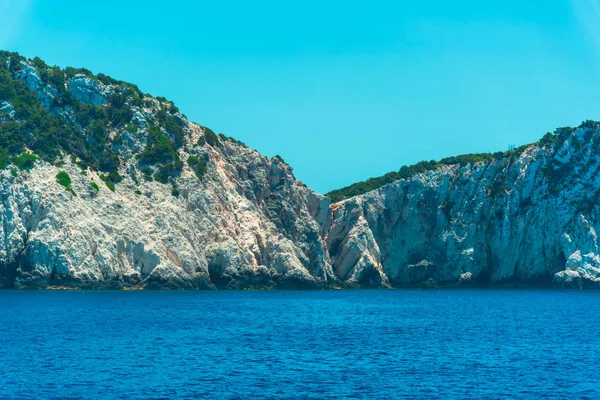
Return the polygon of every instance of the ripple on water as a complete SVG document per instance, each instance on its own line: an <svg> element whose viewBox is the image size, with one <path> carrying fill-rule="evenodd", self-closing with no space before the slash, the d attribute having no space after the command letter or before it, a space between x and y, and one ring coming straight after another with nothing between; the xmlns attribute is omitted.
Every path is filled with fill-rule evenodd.
<svg viewBox="0 0 600 400"><path fill-rule="evenodd" d="M596 336L600 329L600 292L587 292L474 290L429 292L392 290L384 291L179 292L0 292L0 340L3 350L0 360L0 398L102 398L106 399L197 398L416 398L600 398L598 379L600 344Z"/></svg>

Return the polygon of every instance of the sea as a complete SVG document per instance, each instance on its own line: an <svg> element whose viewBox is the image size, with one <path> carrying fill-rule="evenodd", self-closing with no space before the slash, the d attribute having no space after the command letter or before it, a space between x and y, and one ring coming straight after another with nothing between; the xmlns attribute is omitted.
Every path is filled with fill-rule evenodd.
<svg viewBox="0 0 600 400"><path fill-rule="evenodd" d="M600 399L600 291L500 290L394 290L268 291L0 291L0 399L263 399L268 398L307 399Z"/></svg>

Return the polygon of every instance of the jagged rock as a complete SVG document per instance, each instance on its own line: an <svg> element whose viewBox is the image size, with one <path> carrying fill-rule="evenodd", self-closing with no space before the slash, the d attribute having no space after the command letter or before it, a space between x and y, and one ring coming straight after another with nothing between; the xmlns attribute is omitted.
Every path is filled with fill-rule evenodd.
<svg viewBox="0 0 600 400"><path fill-rule="evenodd" d="M151 288L228 288L293 286L314 287L331 285L337 282L329 264L324 242L319 233L319 224L311 217L311 210L318 209L322 198L298 183L287 166L276 168L278 187L272 188L273 174L272 162L254 151L231 142L224 142L219 149L210 149L211 165L207 176L200 182L187 168L179 179L180 198L173 197L170 186L154 182L136 183L127 175L114 194L102 184L98 193L91 197L89 190L90 180L101 182L96 173L81 174L78 167L68 161L62 167L72 178L73 196L56 183L57 167L41 162L30 172L22 172L16 179L6 171L2 172L0 198L3 222L1 227L0 260L5 272L0 271L6 286L21 288L53 286L108 287L143 286ZM269 219L265 212L267 204L279 213L276 220ZM237 174L243 167L253 170L253 179ZM136 194L136 189L142 189L148 196ZM244 188L247 184L253 189L249 194ZM255 201L257 192L262 200ZM285 209L289 216L281 214Z"/></svg>
<svg viewBox="0 0 600 400"><path fill-rule="evenodd" d="M15 117L15 111L13 106L7 102L5 101L4 101L0 103L0 113L5 114L5 116L1 117L4 119L2 120L9 119L14 119Z"/></svg>
<svg viewBox="0 0 600 400"><path fill-rule="evenodd" d="M449 166L405 180L400 180L377 190L335 205L335 215L330 232L341 238L354 229L359 229L365 233L357 237L361 243L337 244L333 237L328 239L331 258L335 260L353 248L378 249L374 262L379 264L392 285L402 285L432 278L440 282L464 282L468 271L469 279L491 283L509 281L551 284L569 282L577 279L596 284L600 279L600 260L596 232L600 216L598 204L588 201L600 193L600 155L596 153L600 139L598 126L577 129L557 151L533 145L516 157L463 167ZM565 177L558 193L551 192L545 167L557 158L562 162L566 160L570 160L571 178ZM495 179L502 179L510 184L508 192L490 195L489 187ZM454 204L449 220L442 212L444 202Z"/></svg>
<svg viewBox="0 0 600 400"><path fill-rule="evenodd" d="M469 272L465 272L460 275L459 283L462 283L470 281L472 278L472 274Z"/></svg>
<svg viewBox="0 0 600 400"><path fill-rule="evenodd" d="M35 91L37 91L42 84L42 82L36 69L31 65L24 61L20 61L20 65L23 69L16 73L16 78L24 82L28 89Z"/></svg>
<svg viewBox="0 0 600 400"><path fill-rule="evenodd" d="M133 127L122 124L105 133L115 140L112 149L120 154L119 173L123 179L112 192L103 184L97 171L82 172L70 157L63 157L61 167L39 160L31 171L0 170L0 287L26 288L56 286L95 288L128 288L212 289L424 286L429 287L503 283L589 287L600 287L600 252L597 235L600 219L600 126L584 125L555 147L533 144L520 153L468 165L447 165L335 204L296 180L289 166L277 158L269 159L233 140L223 138L207 140L207 130L170 111L184 132L177 150L182 169L168 185L145 179L136 160L157 120L157 109L172 109L147 95L131 108ZM34 67L24 61L16 75L37 95L45 107L75 127L78 123L70 106L55 108L56 88L42 84ZM86 104L107 105L116 86L106 85L84 75L75 75L66 83L75 100ZM65 170L72 178L71 193L55 181L59 170ZM201 174L185 162L192 155L206 162ZM9 103L0 104L3 117L15 112ZM91 186L92 182L100 184L99 192Z"/></svg>
<svg viewBox="0 0 600 400"><path fill-rule="evenodd" d="M15 77L25 83L29 90L35 91L43 106L47 109L51 109L58 93L56 89L49 85L44 85L36 68L32 65L25 61L20 61L20 65L23 69L15 73Z"/></svg>
<svg viewBox="0 0 600 400"><path fill-rule="evenodd" d="M85 104L100 105L105 105L108 103L108 99L110 95L110 88L100 82L93 79L82 74L76 74L68 81L67 85L69 91L77 101Z"/></svg>
<svg viewBox="0 0 600 400"><path fill-rule="evenodd" d="M55 99L58 95L57 90L49 85L46 85L42 90L38 90L38 97L40 100L43 106L47 109L51 109L54 103Z"/></svg>
<svg viewBox="0 0 600 400"><path fill-rule="evenodd" d="M578 174L579 185L564 185L560 193L551 196L543 168L553 157L547 150L533 145L513 161L503 160L464 167L448 166L410 179L397 181L380 189L334 205L296 180L288 166L233 142L224 141L217 147L205 146L211 160L208 174L201 182L186 168L178 182L182 195L174 199L170 186L152 182L135 183L127 174L115 193L102 186L98 195L89 195L89 180L101 181L95 174L81 175L75 165L69 163L63 168L72 176L75 197L55 182L57 167L39 162L31 172L23 172L16 178L3 171L0 198L2 209L0 252L2 282L5 286L42 287L49 285L99 287L146 286L150 287L199 288L370 286L401 286L425 282L448 283L513 281L574 286L592 286L600 280L600 262L596 232L599 213L595 204L585 214L580 211L584 183L598 191L600 160L590 147L573 170ZM513 184L510 191L491 197L487 187L500 174ZM439 206L445 199L455 202L449 220ZM202 128L191 124L190 142L196 141ZM583 129L574 132L574 138L590 134ZM600 139L600 133L595 132L592 141ZM147 195L135 194L138 188Z"/></svg>
<svg viewBox="0 0 600 400"><path fill-rule="evenodd" d="M137 107L133 109L133 113L132 122L138 126L143 128L147 126L148 124L146 118L142 112Z"/></svg>

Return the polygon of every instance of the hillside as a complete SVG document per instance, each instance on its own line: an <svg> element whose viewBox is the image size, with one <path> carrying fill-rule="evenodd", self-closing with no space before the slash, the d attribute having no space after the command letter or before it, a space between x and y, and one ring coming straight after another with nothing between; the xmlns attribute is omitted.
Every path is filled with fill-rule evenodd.
<svg viewBox="0 0 600 400"><path fill-rule="evenodd" d="M49 67L40 59L28 60L14 53L1 52L0 61L0 286L8 288L168 288L172 289L370 287L421 285L429 286L510 285L597 287L600 280L600 260L596 233L599 223L600 124L589 120L577 128L562 128L535 143L509 152L461 156L423 163L330 193L332 199L315 193L294 178L290 167L278 157L268 159L237 141L189 121L169 100L144 94L134 85L83 69Z"/></svg>
<svg viewBox="0 0 600 400"><path fill-rule="evenodd" d="M528 147L535 145L547 146L557 141L564 142L575 129L568 127L559 128L553 133L548 132L539 142L521 146L512 150L504 152L467 154L444 158L439 161L424 161L408 166L402 166L399 171L390 172L382 176L368 179L364 181L358 182L342 188L331 191L325 195L336 202L366 193L370 191L375 190L400 179L408 179L416 175L435 170L443 166L457 165L464 166L481 162L499 161L506 158L515 157L519 155ZM592 126L599 123L594 121L589 120L582 123L581 127Z"/></svg>

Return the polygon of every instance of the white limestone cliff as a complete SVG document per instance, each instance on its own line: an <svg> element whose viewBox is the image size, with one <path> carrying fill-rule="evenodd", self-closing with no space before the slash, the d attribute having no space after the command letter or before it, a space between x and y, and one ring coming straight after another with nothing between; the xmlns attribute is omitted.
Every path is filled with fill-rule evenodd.
<svg viewBox="0 0 600 400"><path fill-rule="evenodd" d="M66 154L58 165L39 161L31 171L18 171L14 166L0 172L0 287L19 288L71 287L80 288L170 288L174 289L243 288L396 287L424 284L428 287L482 285L600 287L600 258L597 234L600 223L600 130L598 124L583 125L557 146L531 145L521 152L462 167L455 164L389 184L381 188L335 204L295 179L290 167L277 158L269 159L235 141L223 138L217 143L199 145L197 140L206 135L205 129L175 113L185 129L185 143L178 151L185 167L176 179L178 195L174 195L172 185L143 180L133 155L143 148L149 121L153 121L155 106L134 106L131 123L137 125L137 133L117 130L108 133L122 139L118 149L123 179L112 192L92 169L82 169ZM76 101L103 107L118 87L105 85L85 75L75 75L65 85ZM71 121L70 107L54 108L56 89L43 84L36 69L25 61L16 76L36 93L44 108ZM207 172L201 180L185 162L190 155L208 157ZM72 179L72 193L56 182L57 172L66 171ZM0 119L15 120L14 107L6 102L0 104ZM145 96L146 101L158 105L158 100Z"/></svg>
<svg viewBox="0 0 600 400"><path fill-rule="evenodd" d="M224 141L218 147L204 146L210 157L209 171L202 181L186 168L178 180L180 195L174 198L171 186L155 182L134 182L128 174L113 194L93 171L84 171L68 160L61 168L40 162L30 171L21 171L15 178L8 170L2 172L0 199L3 223L0 229L0 273L4 286L20 288L55 286L68 286L98 288L116 288L134 286L165 288L211 288L216 286L234 288L252 287L299 286L312 287L328 285L335 281L317 220L323 198L316 195L293 178L289 167L277 160L270 160L243 146ZM59 170L65 170L72 178L73 195L55 181ZM201 132L200 127L190 125L195 137ZM91 187L91 181L99 185L99 192Z"/></svg>
<svg viewBox="0 0 600 400"><path fill-rule="evenodd" d="M335 273L341 266L346 275L349 264L355 268L354 275L364 269L364 263L354 261L372 253L370 264L384 282L397 286L412 284L430 279L449 284L493 284L546 286L552 283L559 285L598 287L600 280L600 259L596 232L599 224L600 174L600 130L596 125L578 129L556 150L533 145L520 154L488 163L484 162L464 167L447 166L426 174L420 174L408 180L399 180L380 189L334 205L332 228L326 236ZM558 182L554 182L550 170L563 168L565 172Z"/></svg>

